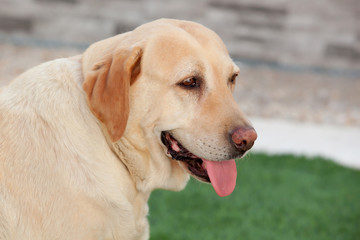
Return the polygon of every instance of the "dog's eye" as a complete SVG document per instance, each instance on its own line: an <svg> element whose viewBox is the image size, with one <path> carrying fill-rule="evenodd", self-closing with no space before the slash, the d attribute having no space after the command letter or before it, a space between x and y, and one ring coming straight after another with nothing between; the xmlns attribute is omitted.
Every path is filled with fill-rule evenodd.
<svg viewBox="0 0 360 240"><path fill-rule="evenodd" d="M181 82L180 85L184 87L191 88L197 87L199 86L199 82L197 78L195 77L191 77L189 78L188 78Z"/></svg>
<svg viewBox="0 0 360 240"><path fill-rule="evenodd" d="M236 79L238 75L238 73L236 73L231 77L230 82L232 84L234 84L236 81Z"/></svg>

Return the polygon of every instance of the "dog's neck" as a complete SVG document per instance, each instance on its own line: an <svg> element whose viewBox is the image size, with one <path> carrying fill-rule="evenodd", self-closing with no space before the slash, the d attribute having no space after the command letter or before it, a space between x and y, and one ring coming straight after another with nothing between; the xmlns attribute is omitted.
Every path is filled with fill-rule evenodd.
<svg viewBox="0 0 360 240"><path fill-rule="evenodd" d="M161 146L154 141L149 141L146 143L140 143L131 141L131 137L126 136L126 133L120 140L114 143L108 141L113 151L128 170L139 192L148 193L156 189L162 189L178 191L184 188L189 178L189 176L179 165L175 160L170 159L164 154L152 155L155 153L163 153ZM161 148L159 149L153 149L155 148Z"/></svg>
<svg viewBox="0 0 360 240"><path fill-rule="evenodd" d="M135 147L131 146L127 141L123 141L126 139L123 139L111 144L112 149L119 159L121 163L125 164L124 165L127 169L133 179L133 181L136 185L137 190L143 192L150 192L154 189L150 187L145 188L140 186L144 185L142 183L142 182L146 181L146 166L145 160L143 165L138 168L137 164L135 164L136 160L134 160L142 157L140 156L135 156L138 155L134 153L133 156L130 156L120 149L131 149Z"/></svg>
<svg viewBox="0 0 360 240"><path fill-rule="evenodd" d="M146 166L144 166L147 161L144 161L144 164L140 167L135 164L137 159L141 158L143 156L137 156L136 151L132 151L132 149L137 149L123 137L116 142L112 142L105 126L101 123L100 123L103 133L110 148L118 158L120 163L123 164L128 171L130 176L131 176L132 180L135 184L137 191L150 194L154 188L149 187L143 187L143 182L146 182L146 171L145 173ZM133 156L130 155L131 152L133 152ZM125 148L128 151L124 151Z"/></svg>
<svg viewBox="0 0 360 240"><path fill-rule="evenodd" d="M166 151L160 143L160 137L156 137L152 132L153 126L148 126L142 127L134 121L135 122L128 122L127 129L121 138L117 142L112 142L107 130L103 123L98 120L98 124L99 124L110 148L114 153L122 164L126 167L135 185L137 191L147 195L156 189L161 189L179 191L185 187L189 179L189 175L179 164L176 160L173 160L166 156L165 151Z"/></svg>

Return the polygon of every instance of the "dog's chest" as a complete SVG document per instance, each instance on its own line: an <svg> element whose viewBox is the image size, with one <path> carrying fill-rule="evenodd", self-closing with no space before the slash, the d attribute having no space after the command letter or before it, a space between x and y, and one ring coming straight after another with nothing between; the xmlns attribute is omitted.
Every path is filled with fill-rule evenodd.
<svg viewBox="0 0 360 240"><path fill-rule="evenodd" d="M111 203L106 211L109 213L106 220L107 224L105 224L104 234L110 239L143 240L149 239L149 224L147 219L148 211L148 206L146 202L147 199L137 196L131 203L119 205L118 203Z"/></svg>

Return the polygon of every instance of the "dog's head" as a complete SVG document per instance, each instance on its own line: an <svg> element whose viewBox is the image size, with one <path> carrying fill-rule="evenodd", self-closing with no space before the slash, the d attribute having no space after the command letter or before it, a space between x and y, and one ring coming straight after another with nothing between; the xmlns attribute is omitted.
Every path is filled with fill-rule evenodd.
<svg viewBox="0 0 360 240"><path fill-rule="evenodd" d="M118 154L133 176L139 180L144 188L159 187L163 188L180 189L185 185L189 173L196 178L205 182L211 182L216 192L221 196L229 195L235 187L236 175L236 165L233 159L243 156L252 146L257 136L255 131L241 112L232 96L239 69L232 61L221 39L212 31L199 24L183 21L164 19L143 25L131 32L114 37L92 45L83 55L83 70L85 78L83 86L91 110L104 126L106 134L113 143Z"/></svg>

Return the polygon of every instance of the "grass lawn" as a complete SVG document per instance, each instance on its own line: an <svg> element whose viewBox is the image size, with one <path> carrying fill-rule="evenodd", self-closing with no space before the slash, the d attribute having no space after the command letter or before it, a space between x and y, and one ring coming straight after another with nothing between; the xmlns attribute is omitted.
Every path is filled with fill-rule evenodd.
<svg viewBox="0 0 360 240"><path fill-rule="evenodd" d="M158 190L152 194L149 202L150 210L151 239L172 240L180 239L205 240L219 239L224 240L230 239L259 240L273 239L280 240L290 240L294 239L309 240L331 240L336 239L343 240L360 239L360 171L344 168L324 159L318 158L295 157L291 155L271 156L263 154L249 154L245 159L237 161L238 171L238 176L236 189L230 196L222 198L218 197L210 185L191 180L185 190L177 192Z"/></svg>

